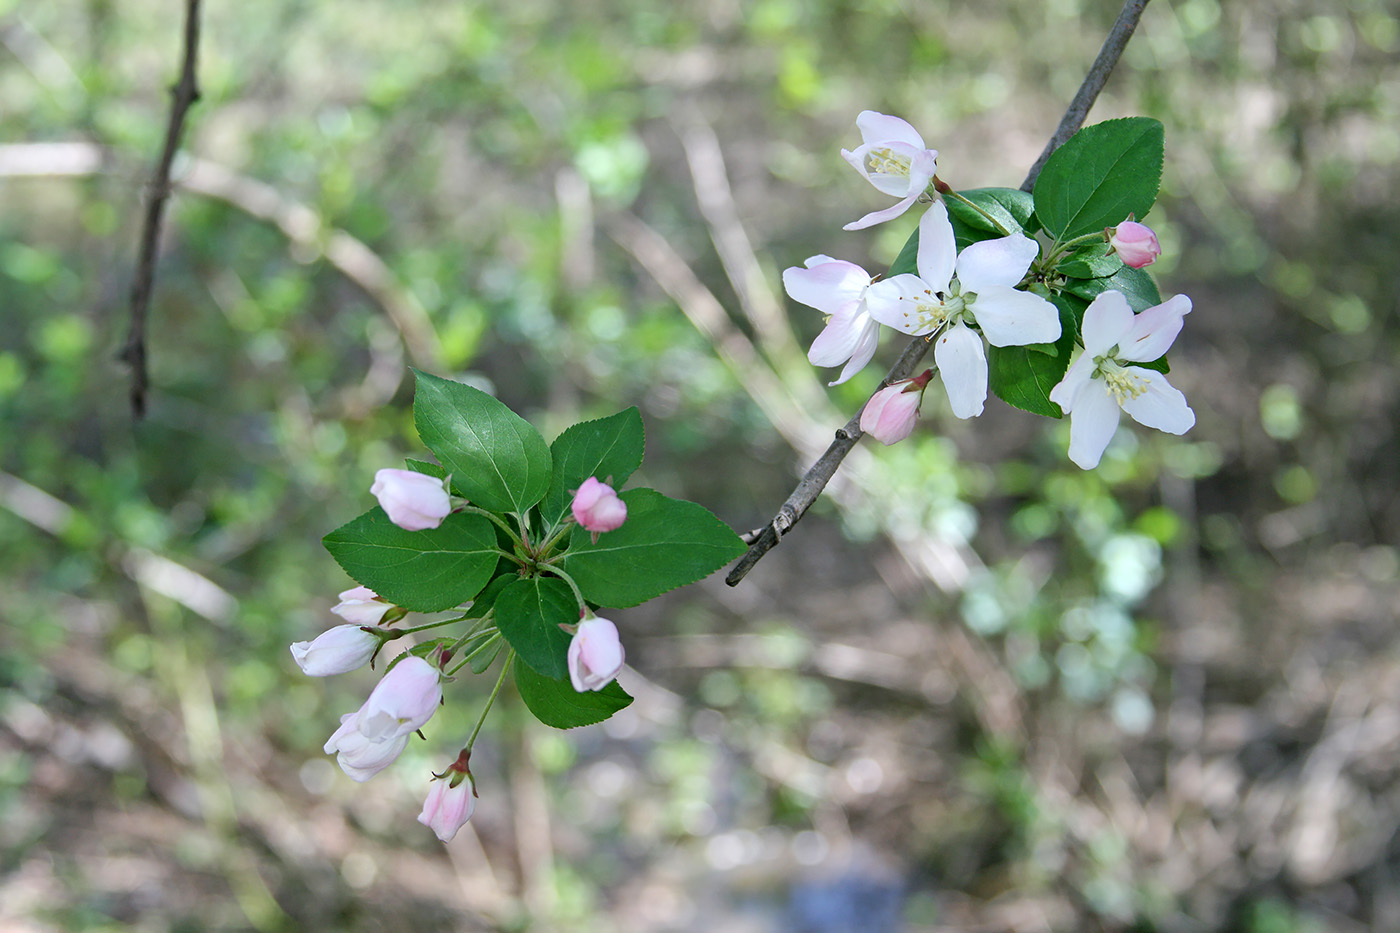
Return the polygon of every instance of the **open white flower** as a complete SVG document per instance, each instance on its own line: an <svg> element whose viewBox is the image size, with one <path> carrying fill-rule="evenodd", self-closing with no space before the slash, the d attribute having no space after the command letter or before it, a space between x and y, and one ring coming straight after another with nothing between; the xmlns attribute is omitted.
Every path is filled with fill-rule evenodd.
<svg viewBox="0 0 1400 933"><path fill-rule="evenodd" d="M825 367L845 365L838 379L830 384L836 385L847 381L870 362L878 346L879 324L870 318L864 298L872 277L859 266L824 255L817 255L805 260L805 267L790 267L783 272L784 288L793 299L828 315L828 323L812 344L807 358L815 365Z"/></svg>
<svg viewBox="0 0 1400 933"><path fill-rule="evenodd" d="M981 337L969 325L975 324L993 347L1016 346L1057 341L1062 331L1056 306L1035 294L1016 289L1040 249L1036 242L1020 234L974 243L958 254L946 207L939 201L920 219L916 274L902 274L870 285L865 299L869 314L876 321L911 335L936 335L935 358L954 414L961 419L982 414L987 393L988 367Z"/></svg>
<svg viewBox="0 0 1400 933"><path fill-rule="evenodd" d="M844 230L859 230L900 216L924 193L936 173L937 151L926 148L923 138L909 123L897 117L867 110L860 113L856 121L864 143L854 151L842 150L841 155L875 187L885 193L902 199L890 208L870 213L845 226Z"/></svg>
<svg viewBox="0 0 1400 933"><path fill-rule="evenodd" d="M1180 294L1135 316L1123 294L1112 290L1099 294L1085 311L1081 331L1085 349L1048 396L1071 417L1070 460L1086 470L1097 466L1118 425L1120 408L1141 424L1178 436L1194 426L1196 418L1181 392L1171 385L1162 373L1128 363L1154 361L1166 353L1182 328L1183 318L1193 308L1190 299Z"/></svg>

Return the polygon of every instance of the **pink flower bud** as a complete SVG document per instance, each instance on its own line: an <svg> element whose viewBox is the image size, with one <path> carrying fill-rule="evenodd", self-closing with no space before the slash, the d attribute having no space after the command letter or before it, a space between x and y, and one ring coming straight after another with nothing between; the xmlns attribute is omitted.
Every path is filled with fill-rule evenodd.
<svg viewBox="0 0 1400 933"><path fill-rule="evenodd" d="M309 676L321 677L342 673L357 669L368 662L380 644L380 639L357 625L340 625L326 631L312 641L294 643L289 647L294 659L303 672Z"/></svg>
<svg viewBox="0 0 1400 933"><path fill-rule="evenodd" d="M614 531L624 523L627 513L627 506L617 495L614 488L590 476L579 487L572 502L572 513L576 521L586 530L596 533Z"/></svg>
<svg viewBox="0 0 1400 933"><path fill-rule="evenodd" d="M913 430L921 403L924 389L932 375L932 370L927 370L918 377L894 383L878 391L869 401L861 414L860 429L888 446L906 438Z"/></svg>
<svg viewBox="0 0 1400 933"><path fill-rule="evenodd" d="M336 754L338 764L347 775L357 782L365 782L396 760L406 747L408 740L407 734L387 741L375 742L368 739L359 731L357 724L360 711L342 715L340 726L323 747L327 754Z"/></svg>
<svg viewBox="0 0 1400 933"><path fill-rule="evenodd" d="M438 527L451 510L450 498L443 480L424 474L402 469L381 469L376 473L374 482L370 490L392 522L403 529L413 531Z"/></svg>
<svg viewBox="0 0 1400 933"><path fill-rule="evenodd" d="M616 626L612 621L597 616L588 616L580 621L568 650L567 661L571 682L577 692L600 690L615 678L623 665L624 653Z"/></svg>
<svg viewBox="0 0 1400 933"><path fill-rule="evenodd" d="M1135 269L1139 269L1151 264L1162 253L1157 237L1151 228L1130 219L1107 231L1108 241L1126 265Z"/></svg>
<svg viewBox="0 0 1400 933"><path fill-rule="evenodd" d="M364 586L358 586L339 593L340 602L330 610L351 624L359 626L376 626L391 607L389 603L379 600L375 592Z"/></svg>
<svg viewBox="0 0 1400 933"><path fill-rule="evenodd" d="M419 656L407 656L398 662L380 681L357 714L356 726L361 734L371 742L384 742L408 735L424 725L438 709L442 695L439 670Z"/></svg>
<svg viewBox="0 0 1400 933"><path fill-rule="evenodd" d="M441 779L434 780L425 800L422 811L417 820L432 829L443 843L449 842L463 825L469 821L474 811L476 793L473 780L469 774L449 769L448 773Z"/></svg>

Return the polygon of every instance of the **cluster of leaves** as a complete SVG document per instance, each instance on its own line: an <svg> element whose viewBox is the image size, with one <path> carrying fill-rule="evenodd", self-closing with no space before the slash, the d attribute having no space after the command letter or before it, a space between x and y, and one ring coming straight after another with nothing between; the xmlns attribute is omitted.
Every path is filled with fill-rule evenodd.
<svg viewBox="0 0 1400 933"><path fill-rule="evenodd" d="M600 691L577 693L569 681L567 663L570 636L561 626L577 623L583 610L634 607L677 587L699 580L742 553L745 545L732 530L702 506L642 487L620 493L628 509L626 522L614 531L594 535L572 521L571 494L590 476L621 486L643 462L644 430L637 408L571 426L548 445L535 428L494 397L467 385L418 372L413 410L418 434L439 463L410 460L407 468L450 480L451 491L471 503L454 511L436 528L410 532L394 525L378 506L325 536L325 546L349 576L399 607L424 614L461 609L455 621L468 626L465 636L435 636L411 650L423 657L472 645L471 668L477 674L489 668L504 644L513 650L515 684L528 709L546 725L568 728L601 722L632 701L615 681Z"/></svg>
<svg viewBox="0 0 1400 933"><path fill-rule="evenodd" d="M1122 293L1135 313L1162 302L1155 282L1145 270L1127 267L1102 237L1102 231L1130 216L1144 218L1156 201L1164 158L1164 131L1161 123L1148 117L1113 119L1083 129L1050 156L1030 193L1017 189L991 187L961 191L945 199L959 252L973 243L1019 233L1033 238L1042 232L1051 242L1032 265L1030 290L1053 302L1061 315L1062 335L1055 343L988 348L988 387L1005 402L1026 411L1055 418L1063 417L1060 407L1049 399L1050 390L1063 379L1076 343L1081 345L1080 328L1085 309L1096 296L1111 289ZM918 230L914 231L890 269L890 276L916 272ZM1134 364L1168 372L1165 357L1155 362Z"/></svg>

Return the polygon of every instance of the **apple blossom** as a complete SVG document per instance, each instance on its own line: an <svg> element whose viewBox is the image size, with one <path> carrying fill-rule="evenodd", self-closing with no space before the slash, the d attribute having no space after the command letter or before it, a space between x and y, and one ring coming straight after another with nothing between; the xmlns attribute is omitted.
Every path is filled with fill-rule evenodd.
<svg viewBox="0 0 1400 933"><path fill-rule="evenodd" d="M623 665L624 653L616 626L613 622L604 618L588 615L579 622L567 653L567 663L572 684L576 692L599 691L615 678Z"/></svg>
<svg viewBox="0 0 1400 933"><path fill-rule="evenodd" d="M1095 468L1118 426L1120 408L1141 424L1179 436L1195 425L1195 415L1180 391L1171 386L1162 373L1128 363L1155 361L1168 351L1192 307L1190 299L1180 294L1135 315L1122 293L1111 290L1098 295L1085 311L1081 329L1084 350L1048 396L1071 417L1069 459L1084 469Z"/></svg>
<svg viewBox="0 0 1400 933"><path fill-rule="evenodd" d="M988 367L981 340L969 325L975 324L990 345L1000 347L1052 342L1062 335L1057 308L1042 297L1016 288L1040 251L1036 241L1019 234L973 243L959 254L945 205L940 200L920 220L916 266L919 274L903 274L871 284L865 299L872 319L911 335L938 335L933 352L954 414L961 419L982 414L987 393Z"/></svg>
<svg viewBox="0 0 1400 933"><path fill-rule="evenodd" d="M369 661L381 643L380 638L360 626L347 624L334 627L324 632L312 641L292 643L290 649L295 661L305 674L318 677L343 673L359 668Z"/></svg>
<svg viewBox="0 0 1400 933"><path fill-rule="evenodd" d="M827 325L812 343L807 359L817 366L827 367L845 364L838 378L829 385L838 385L848 380L868 364L878 347L879 323L871 318L866 307L865 294L872 277L860 266L824 255L807 258L803 267L790 267L783 272L784 287L790 298L828 315Z"/></svg>
<svg viewBox="0 0 1400 933"><path fill-rule="evenodd" d="M885 193L902 199L890 208L870 213L843 228L847 230L859 230L900 216L926 191L937 170L937 151L927 148L921 135L907 122L897 117L867 110L859 114L856 122L862 136L862 144L855 151L841 150L841 155L875 187Z"/></svg>
<svg viewBox="0 0 1400 933"><path fill-rule="evenodd" d="M860 429L888 446L904 439L912 432L922 400L925 387L932 377L932 370L926 370L919 377L894 383L876 392L867 403L861 414Z"/></svg>
<svg viewBox="0 0 1400 933"><path fill-rule="evenodd" d="M585 529L596 534L615 530L623 524L627 515L627 507L611 486L590 476L578 487L571 504L571 511L576 521Z"/></svg>
<svg viewBox="0 0 1400 933"><path fill-rule="evenodd" d="M357 715L356 727L364 737L374 742L383 742L407 735L424 725L436 711L441 701L442 693L439 670L422 658L410 655L403 658L388 671L376 686Z"/></svg>
<svg viewBox="0 0 1400 933"><path fill-rule="evenodd" d="M455 763L444 776L434 780L425 800L422 811L417 820L432 829L442 843L449 842L470 819L474 811L476 793L473 779L469 773L456 770Z"/></svg>
<svg viewBox="0 0 1400 933"><path fill-rule="evenodd" d="M358 728L358 718L364 707L360 710L342 715L340 726L331 736L323 748L327 754L336 754L337 762L343 771L355 781L363 783L394 762L407 746L408 734L384 741L373 741L365 737Z"/></svg>
<svg viewBox="0 0 1400 933"><path fill-rule="evenodd" d="M1135 269L1139 269L1152 264L1161 253L1161 248L1154 232L1150 227L1132 220L1130 215L1129 220L1122 222L1116 227L1107 229L1105 233L1110 244L1126 265Z"/></svg>
<svg viewBox="0 0 1400 933"><path fill-rule="evenodd" d="M403 469L382 469L377 471L370 491L378 500L381 507L395 525L410 531L437 528L451 511L450 497L444 480L425 474Z"/></svg>
<svg viewBox="0 0 1400 933"><path fill-rule="evenodd" d="M371 626L379 624L385 615L392 607L389 603L380 600L375 592L364 586L357 586L339 593L340 602L330 610L334 614L339 615L349 623L356 625Z"/></svg>

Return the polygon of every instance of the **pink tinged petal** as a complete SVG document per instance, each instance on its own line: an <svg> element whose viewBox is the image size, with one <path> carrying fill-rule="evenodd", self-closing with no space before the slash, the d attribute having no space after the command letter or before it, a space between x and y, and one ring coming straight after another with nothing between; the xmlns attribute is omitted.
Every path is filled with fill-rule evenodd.
<svg viewBox="0 0 1400 933"><path fill-rule="evenodd" d="M342 715L341 725L324 746L326 754L336 754L338 764L347 775L357 782L365 782L396 760L406 747L408 739L407 735L383 742L373 742L365 738L358 728L358 712Z"/></svg>
<svg viewBox="0 0 1400 933"><path fill-rule="evenodd" d="M1125 297L1117 290L1109 290L1098 295L1085 311L1081 327L1081 333L1085 354L1092 358L1102 355L1121 342L1133 326L1134 315Z"/></svg>
<svg viewBox="0 0 1400 933"><path fill-rule="evenodd" d="M1010 236L977 242L966 247L957 258L956 273L963 292L981 293L985 288L996 285L1011 287L1018 284L1039 252L1039 245L1033 240L1018 233Z"/></svg>
<svg viewBox="0 0 1400 933"><path fill-rule="evenodd" d="M1120 416L1119 406L1101 380L1091 379L1082 384L1072 403L1069 457L1075 464L1086 470L1097 466L1105 450L1117 429Z"/></svg>
<svg viewBox="0 0 1400 933"><path fill-rule="evenodd" d="M378 683L357 716L357 727L363 736L373 742L382 742L408 735L423 726L437 710L442 694L439 671L421 657L409 656L399 661Z"/></svg>
<svg viewBox="0 0 1400 933"><path fill-rule="evenodd" d="M882 145L891 142L900 142L920 150L926 148L924 140L914 127L903 119L871 110L864 110L857 116L856 123L865 144Z"/></svg>
<svg viewBox="0 0 1400 933"><path fill-rule="evenodd" d="M990 345L1001 347L1054 342L1061 336L1061 325L1058 311L1052 303L1034 294L1004 286L988 286L977 292L978 297L971 308L977 322Z"/></svg>
<svg viewBox="0 0 1400 933"><path fill-rule="evenodd" d="M1161 304L1148 308L1136 316L1128 333L1119 341L1120 357L1124 360L1146 362L1156 360L1167 352L1182 328L1184 315L1192 310L1192 301L1186 295L1176 295Z"/></svg>
<svg viewBox="0 0 1400 933"><path fill-rule="evenodd" d="M941 305L933 293L934 289L918 276L911 274L902 274L873 283L867 291L865 303L868 314L873 320L907 334L920 335L930 333L937 329L919 318L920 305Z"/></svg>
<svg viewBox="0 0 1400 933"><path fill-rule="evenodd" d="M872 279L861 267L852 263L838 260L829 260L807 268L791 267L783 272L783 281L786 292L793 300L827 314L833 314L843 307L859 299Z"/></svg>
<svg viewBox="0 0 1400 933"><path fill-rule="evenodd" d="M586 530L597 533L614 531L624 523L627 512L626 507L611 486L590 476L579 487L571 504L573 518Z"/></svg>
<svg viewBox="0 0 1400 933"><path fill-rule="evenodd" d="M310 676L328 676L355 670L367 663L380 644L380 639L356 625L340 625L326 631L312 641L293 643L290 647L295 661L304 673Z"/></svg>
<svg viewBox="0 0 1400 933"><path fill-rule="evenodd" d="M470 819L473 814L475 805L474 784L470 776L464 776L456 787L451 786L452 778L456 776L454 772L449 771L446 778L434 781L426 797L422 811L417 818L419 822L433 830L436 836L444 843L449 842Z"/></svg>
<svg viewBox="0 0 1400 933"><path fill-rule="evenodd" d="M891 207L880 211L871 212L854 222L844 225L843 229L849 231L861 230L900 216L912 206L921 194L923 188L908 195L899 202Z"/></svg>
<svg viewBox="0 0 1400 933"><path fill-rule="evenodd" d="M616 626L612 621L600 617L590 616L580 622L568 650L567 661L571 682L577 692L601 690L615 678L623 666L625 655Z"/></svg>
<svg viewBox="0 0 1400 933"><path fill-rule="evenodd" d="M957 257L954 233L945 205L940 200L927 210L919 222L919 237L916 263L920 278L935 292L946 292L952 278Z"/></svg>
<svg viewBox="0 0 1400 933"><path fill-rule="evenodd" d="M813 342L808 354L809 361L816 366L827 367L840 365L850 359L870 321L869 315L860 309L860 302L853 302L831 316L826 326Z"/></svg>
<svg viewBox="0 0 1400 933"><path fill-rule="evenodd" d="M818 254L808 258L804 262L804 266L809 269L827 263L840 261L825 254Z"/></svg>
<svg viewBox="0 0 1400 933"><path fill-rule="evenodd" d="M970 328L960 322L942 332L935 342L934 355L955 417L964 419L981 415L987 395L988 369L981 338Z"/></svg>
<svg viewBox="0 0 1400 933"><path fill-rule="evenodd" d="M377 471L371 489L383 510L394 524L406 530L414 531L437 528L451 510L450 499L442 479L412 471L396 469L382 469Z"/></svg>
<svg viewBox="0 0 1400 933"><path fill-rule="evenodd" d="M1109 231L1109 242L1126 265L1136 269L1152 264L1162 252L1157 237L1150 227L1133 221L1126 221Z"/></svg>
<svg viewBox="0 0 1400 933"><path fill-rule="evenodd" d="M1075 362L1071 365L1060 383L1053 387L1048 397L1050 401L1060 406L1062 412L1069 414L1073 409L1074 402L1083 386L1091 380L1094 367L1092 357L1087 353L1081 353Z"/></svg>
<svg viewBox="0 0 1400 933"><path fill-rule="evenodd" d="M850 359L842 370L839 378L828 384L833 386L843 383L862 370L872 359L878 346L880 324L870 319L868 315L863 315L868 323L860 336Z"/></svg>
<svg viewBox="0 0 1400 933"><path fill-rule="evenodd" d="M910 384L910 379L880 389L867 403L862 412L860 423L861 430L888 446L907 438L915 426L923 390L906 391Z"/></svg>
<svg viewBox="0 0 1400 933"><path fill-rule="evenodd" d="M1194 426L1196 419L1183 394L1169 383L1165 376L1158 372L1137 367L1126 367L1125 371L1140 380L1146 389L1143 393L1133 398L1125 399L1121 406L1131 417L1142 425L1176 435L1181 435Z"/></svg>
<svg viewBox="0 0 1400 933"><path fill-rule="evenodd" d="M916 153L912 158L910 170L910 191L917 189L921 191L926 190L929 184L937 173L937 150L923 150Z"/></svg>
<svg viewBox="0 0 1400 933"><path fill-rule="evenodd" d="M340 602L330 610L353 625L377 625L391 607L389 603L377 599L377 595L367 587L359 586L339 593Z"/></svg>

